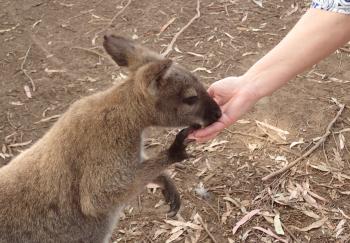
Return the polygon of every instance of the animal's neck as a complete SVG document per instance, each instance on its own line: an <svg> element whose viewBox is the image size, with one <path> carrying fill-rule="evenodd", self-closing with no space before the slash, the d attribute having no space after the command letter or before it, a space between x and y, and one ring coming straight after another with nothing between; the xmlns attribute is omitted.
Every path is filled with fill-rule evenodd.
<svg viewBox="0 0 350 243"><path fill-rule="evenodd" d="M110 92L105 96L104 101L112 105L107 105L107 111L106 115L107 121L107 128L116 132L116 136L124 140L124 142L130 141L132 143L141 141L141 135L143 130L148 127L154 125L154 111L148 100L141 94L134 90L133 83L131 82L127 82L119 86L111 88Z"/></svg>

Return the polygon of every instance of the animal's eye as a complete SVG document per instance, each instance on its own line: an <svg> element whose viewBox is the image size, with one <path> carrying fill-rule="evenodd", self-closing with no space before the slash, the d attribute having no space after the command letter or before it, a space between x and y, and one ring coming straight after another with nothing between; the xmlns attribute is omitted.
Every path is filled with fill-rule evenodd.
<svg viewBox="0 0 350 243"><path fill-rule="evenodd" d="M186 104L191 105L195 104L198 100L198 96L189 96L191 97L187 97L183 99L183 102Z"/></svg>

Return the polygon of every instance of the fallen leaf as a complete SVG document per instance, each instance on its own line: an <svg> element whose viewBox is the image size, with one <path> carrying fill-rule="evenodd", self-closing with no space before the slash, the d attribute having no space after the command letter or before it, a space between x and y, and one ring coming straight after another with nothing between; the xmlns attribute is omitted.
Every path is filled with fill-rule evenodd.
<svg viewBox="0 0 350 243"><path fill-rule="evenodd" d="M184 53L178 48L177 44L174 48L175 51L179 53Z"/></svg>
<svg viewBox="0 0 350 243"><path fill-rule="evenodd" d="M251 55L256 55L259 53L257 52L245 52L247 53L243 53L242 56L243 57Z"/></svg>
<svg viewBox="0 0 350 243"><path fill-rule="evenodd" d="M160 235L165 233L168 231L164 229L159 229L155 231L153 238L153 240L157 239Z"/></svg>
<svg viewBox="0 0 350 243"><path fill-rule="evenodd" d="M179 231L169 237L165 242L165 243L169 243L174 241L178 239L184 232L184 230L180 230L182 231Z"/></svg>
<svg viewBox="0 0 350 243"><path fill-rule="evenodd" d="M298 7L299 7L297 3L296 4L292 4L292 9L288 11L285 15L285 17L287 17L295 13L296 11L297 13Z"/></svg>
<svg viewBox="0 0 350 243"><path fill-rule="evenodd" d="M242 23L246 21L248 16L248 12L245 12L245 13L241 20Z"/></svg>
<svg viewBox="0 0 350 243"><path fill-rule="evenodd" d="M339 133L339 146L340 150L343 150L345 146L345 138L343 134L341 133Z"/></svg>
<svg viewBox="0 0 350 243"><path fill-rule="evenodd" d="M334 161L337 162L338 166L342 168L344 167L344 162L342 158L342 157L339 152L336 148L332 148L334 156Z"/></svg>
<svg viewBox="0 0 350 243"><path fill-rule="evenodd" d="M278 140L282 139L284 142L287 138L286 137L289 133L289 132L276 127L271 125L264 122L258 121L256 119L256 123L259 128L266 134L272 138L276 140Z"/></svg>
<svg viewBox="0 0 350 243"><path fill-rule="evenodd" d="M20 147L28 145L33 141L31 140L28 141L20 143L16 143L8 145L8 147L12 147L12 148L16 147Z"/></svg>
<svg viewBox="0 0 350 243"><path fill-rule="evenodd" d="M228 218L232 213L233 209L230 204L231 203L225 202L226 206L226 212L222 214L221 219L222 224L226 224L226 222Z"/></svg>
<svg viewBox="0 0 350 243"><path fill-rule="evenodd" d="M159 35L167 29L176 19L176 17L174 17L170 19L166 24L162 26L159 33L157 34Z"/></svg>
<svg viewBox="0 0 350 243"><path fill-rule="evenodd" d="M19 101L13 101L11 102L10 103L10 104L16 106L21 106L25 104Z"/></svg>
<svg viewBox="0 0 350 243"><path fill-rule="evenodd" d="M323 172L329 172L331 171L329 167L327 167L329 166L323 163L321 163L316 165L310 164L310 168L311 167L315 169L319 170Z"/></svg>
<svg viewBox="0 0 350 243"><path fill-rule="evenodd" d="M346 179L350 180L350 176L342 173L338 173L339 176L345 179Z"/></svg>
<svg viewBox="0 0 350 243"><path fill-rule="evenodd" d="M212 71L206 68L202 67L199 67L191 71L193 73L199 71L204 71L210 74L212 73Z"/></svg>
<svg viewBox="0 0 350 243"><path fill-rule="evenodd" d="M248 124L252 123L248 120L242 119L238 120L237 119L236 123L243 124Z"/></svg>
<svg viewBox="0 0 350 243"><path fill-rule="evenodd" d="M284 243L288 243L288 241L276 235L269 229L265 229L261 227L260 227L256 226L258 227L254 227L252 228L263 232L271 236Z"/></svg>
<svg viewBox="0 0 350 243"><path fill-rule="evenodd" d="M195 243L199 242L200 237L201 233L201 232L202 231L198 230L194 232L189 234L186 238L185 241L185 243Z"/></svg>
<svg viewBox="0 0 350 243"><path fill-rule="evenodd" d="M251 153L256 150L262 147L261 146L260 144L248 144L248 148Z"/></svg>
<svg viewBox="0 0 350 243"><path fill-rule="evenodd" d="M289 147L292 148L297 145L302 144L304 144L304 139L302 138L298 139L300 140L291 143Z"/></svg>
<svg viewBox="0 0 350 243"><path fill-rule="evenodd" d="M166 223L171 225L174 226L180 226L184 228L188 227L193 229L198 230L202 229L202 227L196 224L190 222L186 222L175 220L165 220Z"/></svg>
<svg viewBox="0 0 350 243"><path fill-rule="evenodd" d="M179 231L183 230L185 228L182 226L178 226L173 228L172 229L170 232L170 234L174 234Z"/></svg>
<svg viewBox="0 0 350 243"><path fill-rule="evenodd" d="M16 29L19 25L20 24L16 24L16 25L10 28L6 29L4 29L0 30L0 34L5 34L3 33L9 32Z"/></svg>
<svg viewBox="0 0 350 243"><path fill-rule="evenodd" d="M245 215L242 219L238 221L232 230L232 234L234 235L236 233L240 226L241 226L251 219L254 216L260 212L260 209L256 209L252 211Z"/></svg>
<svg viewBox="0 0 350 243"><path fill-rule="evenodd" d="M251 0L260 7L263 8L263 5L262 0Z"/></svg>
<svg viewBox="0 0 350 243"><path fill-rule="evenodd" d="M282 227L282 223L281 222L279 213L276 213L276 214L274 218L274 226L276 233L280 235L284 235L284 231Z"/></svg>
<svg viewBox="0 0 350 243"><path fill-rule="evenodd" d="M319 228L324 225L324 223L329 219L326 217L322 219L311 224L310 225L303 228L299 228L295 226L292 227L299 231L305 232L310 231L310 230Z"/></svg>
<svg viewBox="0 0 350 243"><path fill-rule="evenodd" d="M44 71L49 74L56 73L64 73L67 71L63 69L61 70L51 69L45 68L45 70Z"/></svg>
<svg viewBox="0 0 350 243"><path fill-rule="evenodd" d="M45 118L42 119L34 123L35 124L46 122L50 122L49 121L58 119L61 115L55 115Z"/></svg>
<svg viewBox="0 0 350 243"><path fill-rule="evenodd" d="M279 155L274 158L276 162L277 161L281 161L288 162L285 156L283 156Z"/></svg>
<svg viewBox="0 0 350 243"><path fill-rule="evenodd" d="M339 238L339 237L342 233L344 230L344 226L346 222L345 218L344 220L343 218L337 225L335 230L336 232L335 237L338 238Z"/></svg>
<svg viewBox="0 0 350 243"><path fill-rule="evenodd" d="M29 99L33 97L32 96L30 89L28 85L24 85L24 90L26 95Z"/></svg>
<svg viewBox="0 0 350 243"><path fill-rule="evenodd" d="M230 202L236 206L236 207L240 209L242 213L247 213L247 211L243 204L237 200L234 199L228 196L226 196L222 199L229 202Z"/></svg>
<svg viewBox="0 0 350 243"><path fill-rule="evenodd" d="M310 217L316 219L320 219L321 217L312 211L305 210L301 210L301 212Z"/></svg>
<svg viewBox="0 0 350 243"><path fill-rule="evenodd" d="M200 57L200 58L204 58L205 56L204 55L192 52L186 52L189 54L193 56ZM209 71L206 72L211 73L210 69Z"/></svg>

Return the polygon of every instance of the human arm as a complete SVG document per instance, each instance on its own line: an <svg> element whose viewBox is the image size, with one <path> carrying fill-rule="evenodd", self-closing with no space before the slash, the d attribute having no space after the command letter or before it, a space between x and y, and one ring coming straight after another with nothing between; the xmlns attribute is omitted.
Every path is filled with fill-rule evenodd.
<svg viewBox="0 0 350 243"><path fill-rule="evenodd" d="M222 130L237 120L253 106L259 99L272 93L300 73L307 69L332 53L350 40L350 15L336 13L315 9L309 9L302 17L284 39L262 58L257 62L242 76L236 78L232 77L226 78L214 83L208 90L209 94L218 102L224 114L219 121L204 129L199 130L193 133L191 137L201 141L210 139L214 137Z"/></svg>

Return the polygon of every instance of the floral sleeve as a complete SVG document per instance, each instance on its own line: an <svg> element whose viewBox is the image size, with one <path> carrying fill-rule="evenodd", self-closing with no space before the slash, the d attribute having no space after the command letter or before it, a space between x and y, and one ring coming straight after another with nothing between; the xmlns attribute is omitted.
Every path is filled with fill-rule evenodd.
<svg viewBox="0 0 350 243"><path fill-rule="evenodd" d="M311 6L313 8L340 13L346 14L350 14L350 0L313 0Z"/></svg>

